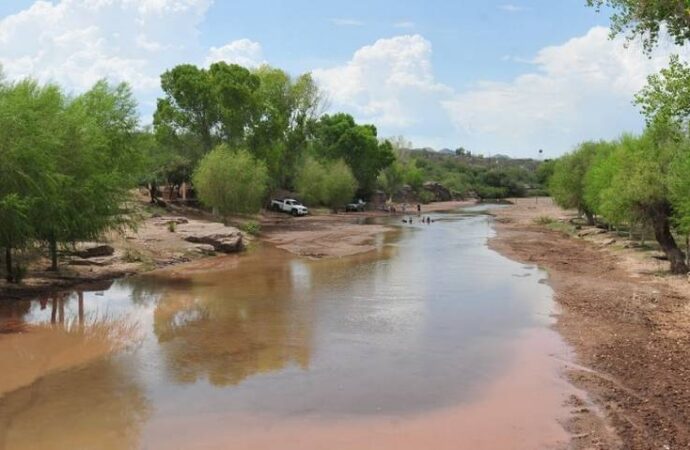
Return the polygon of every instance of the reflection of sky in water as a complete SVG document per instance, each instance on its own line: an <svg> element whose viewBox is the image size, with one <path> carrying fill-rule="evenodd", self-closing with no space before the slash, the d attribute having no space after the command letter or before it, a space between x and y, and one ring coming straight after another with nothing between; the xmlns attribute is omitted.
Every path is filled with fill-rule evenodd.
<svg viewBox="0 0 690 450"><path fill-rule="evenodd" d="M240 262L221 272L206 271L173 283L145 277L120 280L104 293L84 293L87 314L103 317L134 316L146 335L136 350L112 359L137 380L155 415L165 416L234 410L281 414L309 414L406 413L446 406L471 399L479 387L492 380L508 362L506 344L525 329L550 323L550 288L538 281L545 276L538 269L510 261L486 248L486 239L492 235L489 218L462 214L435 214L436 223L405 225L392 237L378 237L376 252L349 258L315 261L294 258L269 247L240 257ZM25 320L32 322L50 321L50 306L44 311L35 302ZM76 314L76 294L65 305L67 316ZM79 369L93 372L92 379L98 380L102 363ZM79 386L64 386L64 393Z"/></svg>

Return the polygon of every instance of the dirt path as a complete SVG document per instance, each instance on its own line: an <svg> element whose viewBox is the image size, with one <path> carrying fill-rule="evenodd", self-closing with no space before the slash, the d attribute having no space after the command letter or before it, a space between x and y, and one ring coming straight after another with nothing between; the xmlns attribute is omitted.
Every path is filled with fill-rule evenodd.
<svg viewBox="0 0 690 450"><path fill-rule="evenodd" d="M584 404L582 411L567 426L575 436L573 443L574 448L629 449L690 449L690 298L688 281L681 277L659 276L659 263L638 251L622 248L630 245L611 245L620 238L595 233L586 237L576 238L535 223L535 219L542 217L565 219L572 215L553 206L548 199L541 199L539 205L525 199L514 205L495 212L497 236L489 243L494 249L514 259L538 265L548 270L556 301L563 308L556 327L576 351L576 365L568 365L568 376L577 387L586 390L605 419L601 421L591 408L586 407L587 399L573 399ZM589 233L580 231L584 237Z"/></svg>

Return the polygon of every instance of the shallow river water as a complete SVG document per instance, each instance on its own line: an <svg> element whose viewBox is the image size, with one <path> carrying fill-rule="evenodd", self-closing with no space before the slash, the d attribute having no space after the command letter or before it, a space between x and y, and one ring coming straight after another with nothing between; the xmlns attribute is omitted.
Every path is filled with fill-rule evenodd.
<svg viewBox="0 0 690 450"><path fill-rule="evenodd" d="M310 261L264 245L241 256L216 258L154 274L116 281L103 291L64 294L0 307L3 319L22 332L0 334L0 415L0 449L80 448L395 449L557 448L567 437L558 422L564 416L563 403L570 389L558 374L567 350L550 327L553 320L552 293L540 269L506 259L486 246L493 233L490 217L468 211L433 215L434 224L400 224L399 230L380 237L376 252L340 259Z"/></svg>

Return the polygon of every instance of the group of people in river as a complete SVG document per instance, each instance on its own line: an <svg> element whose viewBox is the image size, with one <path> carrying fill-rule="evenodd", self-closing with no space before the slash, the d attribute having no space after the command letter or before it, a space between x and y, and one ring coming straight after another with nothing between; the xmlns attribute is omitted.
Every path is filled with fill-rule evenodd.
<svg viewBox="0 0 690 450"><path fill-rule="evenodd" d="M425 217L423 216L418 216L419 218L420 223L425 224L430 224L435 222L435 220L431 219L430 215ZM412 224L414 223L414 219L410 215L410 217L402 219L402 222L408 224Z"/></svg>
<svg viewBox="0 0 690 450"><path fill-rule="evenodd" d="M426 224L430 224L436 222L429 216L421 216L421 204L417 204L416 207L417 212L417 216L419 219L419 223ZM388 212L391 214L397 214L398 212L397 207L391 203L388 207ZM412 224L415 222L412 216L403 217L402 222L406 224ZM402 215L406 216L409 204L404 203L400 206Z"/></svg>

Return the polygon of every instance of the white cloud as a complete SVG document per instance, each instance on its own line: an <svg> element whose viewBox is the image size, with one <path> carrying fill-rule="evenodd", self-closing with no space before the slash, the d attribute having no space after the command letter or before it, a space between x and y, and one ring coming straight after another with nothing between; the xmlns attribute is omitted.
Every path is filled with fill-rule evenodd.
<svg viewBox="0 0 690 450"><path fill-rule="evenodd" d="M483 81L443 103L457 127L462 141L482 149L511 154L528 154L538 148L545 148L552 156L567 150L582 140L615 137L624 131L638 131L643 122L637 110L631 103L633 96L645 83L647 76L665 66L671 53L680 50L667 44L656 50L650 59L646 57L637 43L632 43L626 49L623 39L609 40L607 28L595 27L583 36L572 39L563 44L542 49L532 61L536 69L509 82ZM687 58L690 54L686 49L682 51Z"/></svg>
<svg viewBox="0 0 690 450"><path fill-rule="evenodd" d="M364 25L364 22L356 19L342 18L332 18L334 19L330 19L331 23L332 23L337 26L348 27L360 27Z"/></svg>
<svg viewBox="0 0 690 450"><path fill-rule="evenodd" d="M144 92L156 89L160 72L182 59L197 54L197 28L212 0L63 0L58 2L38 1L25 10L0 20L0 62L7 77L13 79L30 76L46 81L58 82L73 90L85 90L101 77L117 81L128 81L137 92Z"/></svg>
<svg viewBox="0 0 690 450"><path fill-rule="evenodd" d="M230 63L238 64L247 67L256 67L266 63L263 57L262 47L259 43L246 39L241 39L229 43L221 47L211 47L208 55L206 59L206 64L209 65L214 62L223 61Z"/></svg>
<svg viewBox="0 0 690 450"><path fill-rule="evenodd" d="M371 122L382 128L382 134L391 135L402 133L413 139L417 134L432 133L441 125L447 124L448 120L441 107L441 100L452 93L449 88L437 82L434 78L431 62L431 43L419 35L405 35L381 40L357 50L349 61L342 65L326 69L318 69L313 72L315 78L328 95L332 105L332 109L350 112L360 120Z"/></svg>

